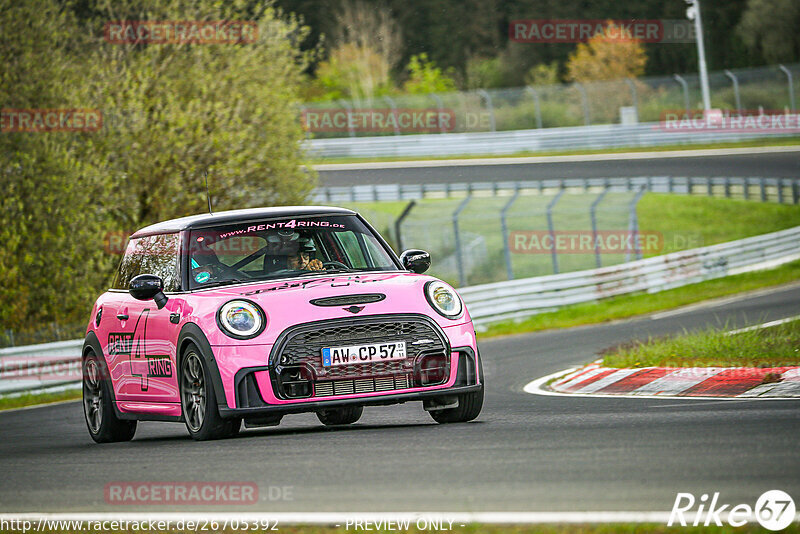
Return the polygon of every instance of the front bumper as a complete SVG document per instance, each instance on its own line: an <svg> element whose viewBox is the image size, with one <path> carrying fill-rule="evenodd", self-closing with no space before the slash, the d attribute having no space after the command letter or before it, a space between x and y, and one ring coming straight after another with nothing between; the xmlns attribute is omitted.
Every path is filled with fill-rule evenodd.
<svg viewBox="0 0 800 534"><path fill-rule="evenodd" d="M319 400L315 398L284 401L280 404L273 404L266 402L262 393L263 389L256 378L259 373L263 376L269 374L270 366L245 368L236 373L235 384L236 408L219 406L222 417L272 416L279 417L286 414L312 412L336 407L357 405L361 406L388 405L440 397L446 397L483 390L483 376L479 353L470 346L451 349L451 354L456 365L452 366L450 377L445 383L437 386L415 387L389 392L373 392L360 395L356 394Z"/></svg>

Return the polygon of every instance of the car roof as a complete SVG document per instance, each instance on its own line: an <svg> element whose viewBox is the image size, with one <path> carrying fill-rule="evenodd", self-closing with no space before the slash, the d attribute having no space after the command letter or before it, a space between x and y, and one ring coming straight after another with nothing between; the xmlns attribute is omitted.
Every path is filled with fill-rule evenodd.
<svg viewBox="0 0 800 534"><path fill-rule="evenodd" d="M265 219L289 217L301 217L332 215L355 215L354 211L344 208L324 206L284 206L282 207L268 207L248 209L233 210L189 216L160 222L140 229L131 236L133 238L156 234L173 233L188 229L259 220Z"/></svg>

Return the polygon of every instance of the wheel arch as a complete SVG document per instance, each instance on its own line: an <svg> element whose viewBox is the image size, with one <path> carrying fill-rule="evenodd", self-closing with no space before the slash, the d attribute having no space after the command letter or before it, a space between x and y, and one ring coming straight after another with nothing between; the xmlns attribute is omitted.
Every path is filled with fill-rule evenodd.
<svg viewBox="0 0 800 534"><path fill-rule="evenodd" d="M221 380L221 375L211 346L201 328L196 323L185 323L180 332L176 345L176 361L177 373L180 373L186 348L191 344L196 346L206 364L210 372L214 388L217 395L217 405L221 408L228 409L227 396Z"/></svg>

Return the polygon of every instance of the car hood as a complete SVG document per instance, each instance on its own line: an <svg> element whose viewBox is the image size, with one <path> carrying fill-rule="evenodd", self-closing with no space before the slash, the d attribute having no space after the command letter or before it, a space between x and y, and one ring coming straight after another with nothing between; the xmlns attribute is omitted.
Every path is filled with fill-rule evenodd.
<svg viewBox="0 0 800 534"><path fill-rule="evenodd" d="M407 272L383 272L379 273L340 274L230 286L194 293L205 303L206 314L214 313L223 303L235 298L247 299L260 305L267 316L267 329L249 343L271 343L284 329L297 324L339 318L355 318L377 315L410 313L428 315L444 328L459 325L470 321L467 310L456 320L442 317L431 307L424 295L424 286L429 281L438 280L434 277ZM379 294L385 296L380 301L368 303L323 306L312 304L311 300L366 294Z"/></svg>

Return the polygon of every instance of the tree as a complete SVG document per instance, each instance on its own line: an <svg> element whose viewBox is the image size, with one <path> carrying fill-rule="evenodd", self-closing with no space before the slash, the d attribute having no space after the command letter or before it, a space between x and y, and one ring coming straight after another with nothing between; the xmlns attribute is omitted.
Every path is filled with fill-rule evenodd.
<svg viewBox="0 0 800 534"><path fill-rule="evenodd" d="M526 85L537 86L555 85L560 83L558 71L558 63L554 61L550 63L537 64L529 70L525 77L525 81Z"/></svg>
<svg viewBox="0 0 800 534"><path fill-rule="evenodd" d="M333 47L330 51L328 59L318 66L317 76L321 85L325 88L327 98L332 99L344 97L358 100L371 98L391 88L391 71L401 56L402 40L400 29L388 8L382 4L371 4L361 0L342 0L335 12L334 24L330 32L330 41Z"/></svg>
<svg viewBox="0 0 800 534"><path fill-rule="evenodd" d="M64 324L87 320L91 299L107 280L115 259L104 253L102 245L109 180L98 171L91 160L92 144L98 132L33 132L13 131L10 115L3 111L4 132L0 134L0 205L3 215L0 233L0 332L7 329L37 331L57 319ZM76 89L83 83L90 65L77 65L70 57L70 50L89 50L84 34L78 31L76 22L69 9L51 0L30 0L26 2L0 1L0 61L5 66L0 81L0 97L4 110L23 109L90 108Z"/></svg>
<svg viewBox="0 0 800 534"><path fill-rule="evenodd" d="M50 321L68 323L86 320L91 301L105 286L119 257L103 250L103 239L110 231L133 230L159 220L201 212L207 208L203 174L207 171L215 209L304 203L314 185L314 174L304 169L303 132L299 119L298 89L308 56L297 51L306 31L290 17L283 21L270 2L251 1L181 0L84 0L79 4L84 24L74 17L79 5L66 0L0 0L0 60L5 66L0 81L0 100L5 108L96 108L105 118L101 131L61 132L5 132L0 135L0 203L4 213L0 239L0 329L35 329ZM256 41L233 44L115 44L103 38L103 24L111 20L205 20L252 21L259 27Z"/></svg>
<svg viewBox="0 0 800 534"><path fill-rule="evenodd" d="M613 80L638 77L644 74L647 57L642 45L634 39L609 39L605 35L599 34L591 38L585 43L578 44L575 51L570 55L567 65L567 79L571 81L582 82ZM613 27L613 23L609 22L608 27Z"/></svg>
<svg viewBox="0 0 800 534"><path fill-rule="evenodd" d="M738 33L749 48L756 51L770 63L791 62L796 61L800 55L800 37L797 30L800 26L800 3L796 0L749 0L747 7L737 28Z"/></svg>
<svg viewBox="0 0 800 534"><path fill-rule="evenodd" d="M456 90L456 85L450 73L452 69L445 73L431 61L428 58L427 54L423 54L412 56L407 68L409 72L409 77L404 85L404 89L407 93L416 94L442 93L451 92Z"/></svg>
<svg viewBox="0 0 800 534"><path fill-rule="evenodd" d="M324 91L324 99L336 99L345 98L359 101L371 98L377 95L388 91L391 87L388 65L380 54L368 47L360 47L352 43L346 43L330 51L328 59L320 64L317 69L317 81Z"/></svg>
<svg viewBox="0 0 800 534"><path fill-rule="evenodd" d="M298 117L298 93L306 57L298 53L292 42L303 39L304 31L292 21L282 22L269 3L228 2L172 0L143 2L108 0L99 3L110 20L248 20L258 24L257 42L236 44L182 44L150 45L97 43L94 83L89 87L90 98L102 103L102 108L118 119L99 141L101 151L112 156L105 165L105 171L119 179L116 216L127 229L154 221L206 210L204 175L207 171L212 200L217 209L303 203L313 186L313 176L300 169L305 157L299 144L304 135Z"/></svg>

